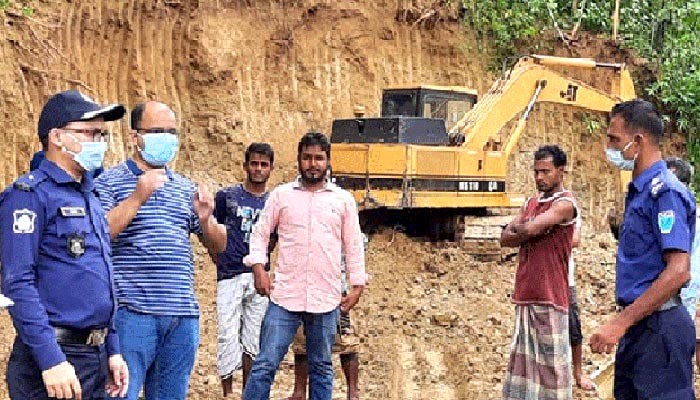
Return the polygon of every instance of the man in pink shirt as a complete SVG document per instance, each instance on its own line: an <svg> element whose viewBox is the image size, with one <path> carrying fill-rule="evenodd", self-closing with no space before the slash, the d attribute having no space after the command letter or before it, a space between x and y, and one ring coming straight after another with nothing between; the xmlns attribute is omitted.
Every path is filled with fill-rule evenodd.
<svg viewBox="0 0 700 400"><path fill-rule="evenodd" d="M269 399L270 389L279 365L287 352L299 325L303 322L309 364L310 400L330 400L332 395L333 377L331 350L334 343L340 310L346 313L358 303L366 281L363 247L355 199L350 194L325 179L330 160L330 143L325 135L318 133L306 133L298 143L298 165L300 176L296 181L282 185L272 191L252 234L249 254L243 261L253 269L256 290L261 294L270 297L270 303L263 321L260 338L260 351L255 361L244 391L243 400ZM268 259L268 245L270 236L276 229L278 234L278 259L273 285L264 267ZM351 288L347 296L341 298L341 250L345 251L347 272Z"/></svg>

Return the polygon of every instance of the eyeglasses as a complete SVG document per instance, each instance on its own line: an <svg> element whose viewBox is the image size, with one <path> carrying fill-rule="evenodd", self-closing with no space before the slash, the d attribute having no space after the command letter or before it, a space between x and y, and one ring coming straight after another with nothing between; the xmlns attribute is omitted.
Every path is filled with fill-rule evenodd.
<svg viewBox="0 0 700 400"><path fill-rule="evenodd" d="M67 131L84 135L90 137L94 143L95 142L108 141L110 133L108 130L98 129L81 129L65 128L61 128L62 131Z"/></svg>
<svg viewBox="0 0 700 400"><path fill-rule="evenodd" d="M178 136L179 131L175 128L159 128L155 127L157 128L152 128L136 129L137 132L145 134L153 134L168 133L173 135Z"/></svg>

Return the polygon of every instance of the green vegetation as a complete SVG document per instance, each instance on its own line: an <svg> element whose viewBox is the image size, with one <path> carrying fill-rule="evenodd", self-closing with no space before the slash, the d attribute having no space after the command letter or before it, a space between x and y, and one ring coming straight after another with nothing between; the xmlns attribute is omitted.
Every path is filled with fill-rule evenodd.
<svg viewBox="0 0 700 400"><path fill-rule="evenodd" d="M9 10L14 9L20 11L24 17L33 17L35 10L33 6L32 7L33 0L0 0L0 11Z"/></svg>
<svg viewBox="0 0 700 400"><path fill-rule="evenodd" d="M648 60L650 69L654 72L656 80L642 90L641 95L654 101L667 114L675 128L688 135L688 158L697 166L700 162L700 14L700 0L622 0L620 11L620 23L618 34L622 46L634 50L637 55ZM495 46L498 63L506 57L517 55L518 49L536 50L544 43L543 32L569 35L574 30L608 34L612 33L614 0L462 0L465 24L475 31L480 38L488 40ZM700 173L695 176L696 187L700 187Z"/></svg>
<svg viewBox="0 0 700 400"><path fill-rule="evenodd" d="M32 17L34 13L34 9L30 6L24 6L21 8L22 14L26 17Z"/></svg>

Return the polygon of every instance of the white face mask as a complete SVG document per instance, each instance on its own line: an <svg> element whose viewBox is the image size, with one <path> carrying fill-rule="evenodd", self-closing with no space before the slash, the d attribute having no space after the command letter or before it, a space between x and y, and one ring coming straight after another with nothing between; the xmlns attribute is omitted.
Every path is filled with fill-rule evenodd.
<svg viewBox="0 0 700 400"><path fill-rule="evenodd" d="M631 140L622 150L609 149L608 147L606 150L606 156L609 162L616 166L618 168L622 170L626 170L630 171L634 169L634 167L637 155L636 154L633 160L628 160L623 157L623 152L628 150L633 143Z"/></svg>

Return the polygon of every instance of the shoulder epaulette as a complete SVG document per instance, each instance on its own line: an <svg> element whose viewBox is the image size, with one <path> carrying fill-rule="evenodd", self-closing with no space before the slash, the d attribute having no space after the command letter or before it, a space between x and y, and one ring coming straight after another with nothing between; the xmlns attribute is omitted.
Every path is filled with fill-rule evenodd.
<svg viewBox="0 0 700 400"><path fill-rule="evenodd" d="M655 176L652 180L650 184L650 189L651 195L653 199L658 199L659 195L669 190L669 186L659 176Z"/></svg>
<svg viewBox="0 0 700 400"><path fill-rule="evenodd" d="M32 171L20 177L14 182L13 187L18 190L26 192L32 192L37 185L42 182L46 179L46 175L39 171Z"/></svg>

